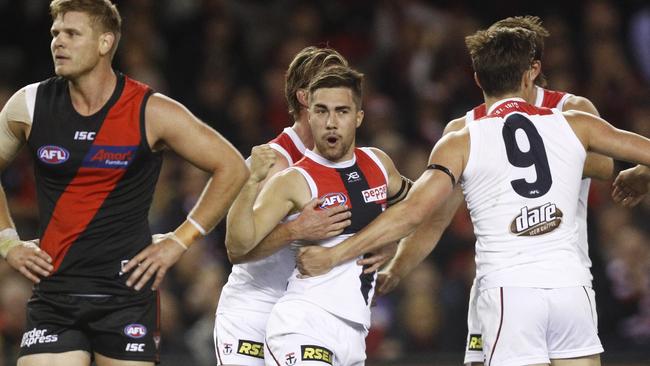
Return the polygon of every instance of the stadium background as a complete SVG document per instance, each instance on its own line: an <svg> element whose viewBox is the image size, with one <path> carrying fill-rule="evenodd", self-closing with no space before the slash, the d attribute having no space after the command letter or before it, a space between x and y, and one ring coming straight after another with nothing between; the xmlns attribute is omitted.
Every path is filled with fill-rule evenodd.
<svg viewBox="0 0 650 366"><path fill-rule="evenodd" d="M506 16L532 14L541 16L552 35L547 41L543 67L552 88L589 97L608 121L650 137L650 5L643 1L587 1L541 2L505 1L493 2L393 0L266 1L260 0L117 0L124 20L123 36L115 61L116 68L178 100L233 142L243 155L248 155L252 146L269 140L290 123L283 94L283 74L293 55L306 45L329 45L339 50L355 67L366 74L364 106L366 119L358 134L358 145L374 145L387 151L403 174L416 179L425 165L428 153L440 136L445 124L483 100L472 79L471 65L464 47L463 37ZM373 327L368 338L368 365L458 365L462 363L468 293L474 273L472 228L465 212L459 213L436 250L392 295L378 300L373 312ZM650 365L650 199L631 211L614 206L609 196L611 182L594 182L590 198L589 229L601 336L605 349L604 365ZM215 365L212 341L213 316L221 288L230 270L224 250L222 229L216 231L190 250L167 276L162 293L163 365ZM52 76L52 66L49 51L49 19L46 0L0 0L0 103L4 103L17 88ZM202 189L206 174L167 154L150 217L155 232L165 232L176 226L185 216ZM0 365L12 365L24 326L24 304L30 293L30 283L0 262ZM36 236L37 218L31 162L24 150L2 177L13 216L23 239Z"/></svg>

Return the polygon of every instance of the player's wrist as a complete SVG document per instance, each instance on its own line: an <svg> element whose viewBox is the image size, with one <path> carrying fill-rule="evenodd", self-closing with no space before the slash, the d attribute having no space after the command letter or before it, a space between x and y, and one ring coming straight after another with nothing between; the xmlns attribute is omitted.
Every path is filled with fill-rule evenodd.
<svg viewBox="0 0 650 366"><path fill-rule="evenodd" d="M196 220L190 220L188 215L188 219L175 230L169 234L173 234L174 238L169 238L173 240L178 239L176 240L184 245L188 249L195 241L204 236L203 232L208 233L201 227L197 227L192 221Z"/></svg>
<svg viewBox="0 0 650 366"><path fill-rule="evenodd" d="M7 228L0 231L0 255L2 258L6 258L10 250L18 246L22 245L18 235L15 229L11 228Z"/></svg>

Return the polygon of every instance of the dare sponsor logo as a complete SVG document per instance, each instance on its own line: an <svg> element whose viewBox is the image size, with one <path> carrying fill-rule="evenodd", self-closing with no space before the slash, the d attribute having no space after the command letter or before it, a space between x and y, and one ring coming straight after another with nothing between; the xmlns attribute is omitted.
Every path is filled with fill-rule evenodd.
<svg viewBox="0 0 650 366"><path fill-rule="evenodd" d="M550 203L545 204L537 207L530 208L526 207L521 208L520 213L512 222L510 226L510 231L517 236L537 236L551 232L558 228L562 221L563 215L562 211L554 204Z"/></svg>
<svg viewBox="0 0 650 366"><path fill-rule="evenodd" d="M328 349L320 346L312 345L301 345L301 359L304 361L320 361L332 365L333 363L333 353Z"/></svg>
<svg viewBox="0 0 650 366"><path fill-rule="evenodd" d="M248 340L239 340L238 346L237 353L240 354L257 358L264 359L264 343L256 342Z"/></svg>
<svg viewBox="0 0 650 366"><path fill-rule="evenodd" d="M339 192L333 192L323 195L320 199L324 202L320 206L321 209L330 208L328 207L334 206L345 205L348 200L347 196L343 193Z"/></svg>
<svg viewBox="0 0 650 366"><path fill-rule="evenodd" d="M117 169L126 169L134 159L138 146L92 146L86 155L82 165L85 167Z"/></svg>
<svg viewBox="0 0 650 366"><path fill-rule="evenodd" d="M68 160L71 154L64 148L59 146L51 145L46 145L40 147L37 151L38 159L47 164L54 165L61 164Z"/></svg>
<svg viewBox="0 0 650 366"><path fill-rule="evenodd" d="M371 188L366 190L362 191L364 202L368 203L373 202L385 200L387 196L387 187L385 184L378 187Z"/></svg>
<svg viewBox="0 0 650 366"><path fill-rule="evenodd" d="M483 350L482 345L482 338L481 334L470 334L467 345L467 350L470 351L481 351Z"/></svg>
<svg viewBox="0 0 650 366"><path fill-rule="evenodd" d="M134 323L135 324L130 324L125 327L124 330L124 334L129 337L132 338L136 339L143 338L147 333L147 329L144 325L140 324L136 324Z"/></svg>
<svg viewBox="0 0 650 366"><path fill-rule="evenodd" d="M20 347L29 347L35 344L53 343L58 341L58 335L54 334L47 334L48 331L45 329L39 329L33 328L33 329L24 333L22 338Z"/></svg>

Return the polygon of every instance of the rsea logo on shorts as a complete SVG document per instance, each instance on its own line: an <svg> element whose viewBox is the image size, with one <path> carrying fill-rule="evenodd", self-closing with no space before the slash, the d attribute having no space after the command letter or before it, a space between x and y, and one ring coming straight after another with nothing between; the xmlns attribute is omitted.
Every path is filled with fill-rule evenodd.
<svg viewBox="0 0 650 366"><path fill-rule="evenodd" d="M53 343L58 341L58 335L54 334L48 335L46 329L37 329L35 328L31 330L24 333L21 343L20 347L29 347L35 344Z"/></svg>
<svg viewBox="0 0 650 366"><path fill-rule="evenodd" d="M320 199L324 201L319 208L323 209L333 206L345 205L348 200L346 194L339 192L333 192L323 195Z"/></svg>
<svg viewBox="0 0 650 366"><path fill-rule="evenodd" d="M563 215L562 211L554 204L550 203L547 203L543 205L531 208L525 207L521 208L520 213L512 222L510 226L510 232L518 236L537 236L551 232L558 228L562 221Z"/></svg>
<svg viewBox="0 0 650 366"><path fill-rule="evenodd" d="M82 165L83 167L117 169L126 169L134 159L138 146L107 146L93 145L84 158Z"/></svg>
<svg viewBox="0 0 650 366"><path fill-rule="evenodd" d="M312 345L301 345L301 359L304 361L320 361L332 365L333 361L333 353L328 349L320 346Z"/></svg>
<svg viewBox="0 0 650 366"><path fill-rule="evenodd" d="M140 324L136 324L134 323L135 324L130 324L125 327L124 330L124 334L129 337L132 338L136 339L143 338L147 333L147 329L144 325Z"/></svg>
<svg viewBox="0 0 650 366"><path fill-rule="evenodd" d="M40 160L46 164L55 165L61 164L68 160L70 156L69 152L65 148L58 146L50 145L46 145L40 147L37 151L37 155Z"/></svg>
<svg viewBox="0 0 650 366"><path fill-rule="evenodd" d="M264 343L256 342L248 340L239 340L237 353L240 354L257 358L264 359Z"/></svg>
<svg viewBox="0 0 650 366"><path fill-rule="evenodd" d="M467 350L470 351L481 351L483 350L482 345L482 338L481 334L470 334L469 340L467 346Z"/></svg>

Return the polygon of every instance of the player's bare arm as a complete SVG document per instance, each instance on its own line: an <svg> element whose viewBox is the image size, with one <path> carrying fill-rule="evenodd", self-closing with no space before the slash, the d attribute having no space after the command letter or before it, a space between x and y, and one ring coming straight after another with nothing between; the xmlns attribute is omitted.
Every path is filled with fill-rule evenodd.
<svg viewBox="0 0 650 366"><path fill-rule="evenodd" d="M145 123L148 143L154 151L169 148L200 169L212 173L201 196L185 221L172 233L163 240L146 248L127 264L125 271L135 269L127 281L127 285L134 286L138 291L155 274L155 279L152 288L157 289L168 268L175 263L194 240L210 231L222 219L230 205L248 177L248 170L242 157L233 146L218 133L203 123L181 104L160 94L154 94L150 98L145 109Z"/></svg>
<svg viewBox="0 0 650 366"><path fill-rule="evenodd" d="M262 186L262 182L266 180L269 172L276 162L276 153L268 144L252 147L251 155L248 162L250 167L251 173L248 179L244 185L230 208L227 220L227 228L225 244L229 256L238 257L247 254L256 244L254 231L251 231L248 220L240 220L241 217L247 218L252 217L253 205L258 194Z"/></svg>
<svg viewBox="0 0 650 366"><path fill-rule="evenodd" d="M350 218L351 214L346 205L336 206L325 209L320 208L324 200L315 198L305 205L296 219L294 220L282 223L276 226L271 233L267 236L249 252L241 256L233 256L230 252L228 253L230 261L234 264L244 263L265 258L273 254L293 241L298 240L313 242L336 236L342 233L345 228L351 224Z"/></svg>
<svg viewBox="0 0 650 366"><path fill-rule="evenodd" d="M587 151L592 151L612 157L617 160L621 160L648 166L650 165L650 139L631 132L618 129L613 126L606 121L598 117L583 112L575 111L571 111L563 113L575 133Z"/></svg>
<svg viewBox="0 0 650 366"><path fill-rule="evenodd" d="M271 178L265 185L257 197L253 202L239 202L248 204L247 209L232 209L229 215L229 219L238 222L237 229L227 234L228 240L246 241L245 245L253 247L259 243L288 215L296 212L310 200L310 192L307 183L299 172L294 170L285 170Z"/></svg>
<svg viewBox="0 0 650 366"><path fill-rule="evenodd" d="M0 255L5 258L11 267L18 271L34 283L39 283L41 278L49 275L53 268L51 257L37 246L34 241L24 241L19 238L10 214L4 190L0 188ZM0 112L0 173L8 166L25 143L28 135L31 123L25 98L25 89L23 88L14 94Z"/></svg>
<svg viewBox="0 0 650 366"><path fill-rule="evenodd" d="M439 169L427 169L418 179L405 200L387 210L360 232L352 236L340 244L331 248L326 248L326 253L309 248L302 248L297 257L298 268L302 274L313 276L328 272L333 266L379 248L404 237L414 231L421 222L444 202L453 191L455 181L463 172L469 152L469 131L465 129L460 132L451 133L443 138L434 148L429 159L429 163L446 169L455 178L453 183L450 179L450 175Z"/></svg>
<svg viewBox="0 0 650 366"><path fill-rule="evenodd" d="M612 178L614 170L614 160L607 156L593 152L588 152L585 162L583 176L603 180L607 180ZM567 99L563 107L563 111L575 110L591 114L595 116L600 117L598 110L589 99L579 96L573 96Z"/></svg>
<svg viewBox="0 0 650 366"><path fill-rule="evenodd" d="M409 273L434 250L443 232L447 228L464 198L461 188L456 186L451 197L446 201L440 209L436 210L429 216L425 220L415 231L405 238L401 240L397 254L384 270L378 274L378 294L384 294L393 290L404 277ZM465 117L461 117L450 121L445 128L443 135L444 136L452 132L458 131L465 127Z"/></svg>

